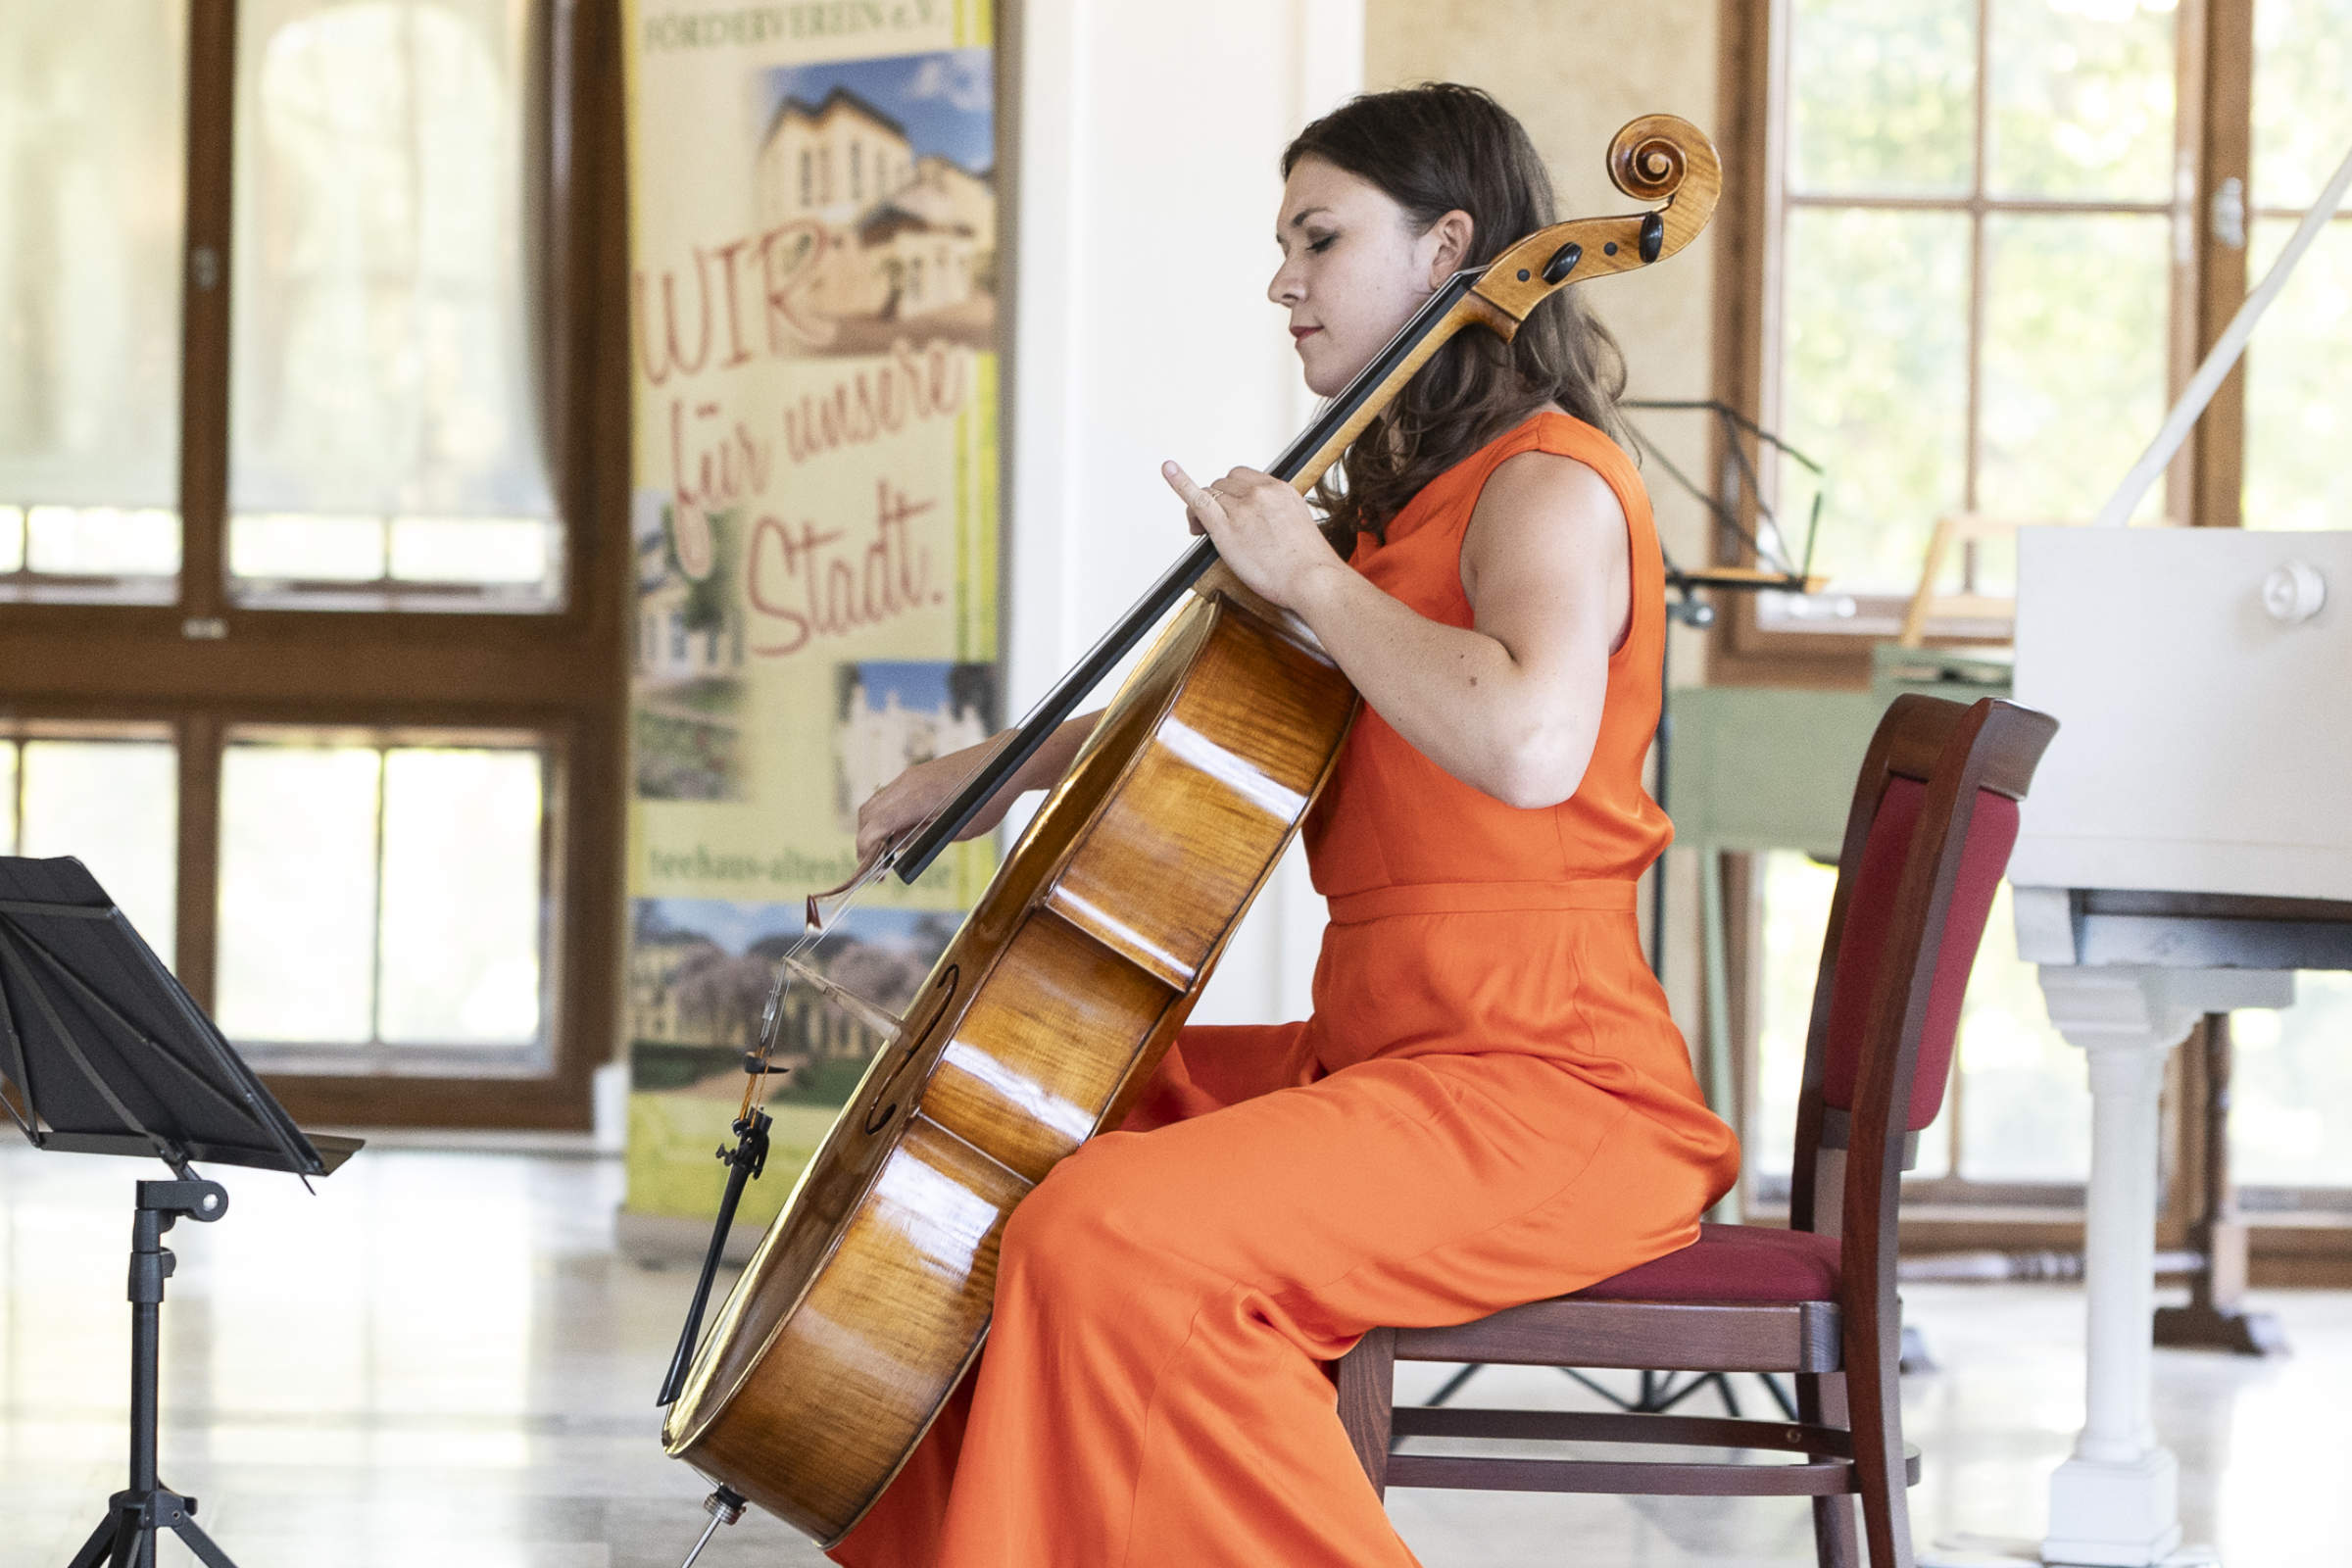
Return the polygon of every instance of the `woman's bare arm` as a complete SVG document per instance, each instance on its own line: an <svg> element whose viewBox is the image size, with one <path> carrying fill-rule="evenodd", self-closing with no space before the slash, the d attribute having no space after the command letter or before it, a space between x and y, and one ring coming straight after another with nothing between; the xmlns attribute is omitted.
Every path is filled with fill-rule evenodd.
<svg viewBox="0 0 2352 1568"><path fill-rule="evenodd" d="M1186 495L1197 515L1202 514L1225 561L1253 590L1299 614L1380 715L1420 751L1461 780L1514 807L1547 807L1575 794L1597 738L1610 654L1628 624L1630 564L1624 514L1605 482L1586 465L1550 454L1526 452L1501 464L1484 488L1464 540L1461 576L1475 615L1470 629L1448 626L1422 616L1339 561L1321 539L1303 503L1288 485L1250 470L1237 470L1209 491Z"/></svg>
<svg viewBox="0 0 2352 1568"><path fill-rule="evenodd" d="M1007 729L984 742L907 768L859 807L856 851L862 865L885 845L935 816L1013 732ZM1020 795L1054 785L1066 773L1102 713L1099 710L1073 717L1056 728L957 835L959 840L974 838L994 829Z"/></svg>

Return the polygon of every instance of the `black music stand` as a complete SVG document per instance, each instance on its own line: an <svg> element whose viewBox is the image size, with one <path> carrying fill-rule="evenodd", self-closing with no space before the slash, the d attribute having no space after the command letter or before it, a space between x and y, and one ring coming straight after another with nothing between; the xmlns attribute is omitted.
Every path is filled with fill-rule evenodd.
<svg viewBox="0 0 2352 1568"><path fill-rule="evenodd" d="M158 1157L172 1169L174 1180L138 1182L129 1276L133 1319L129 1487L110 1499L108 1511L71 1567L153 1568L157 1532L172 1530L209 1568L236 1567L195 1523L196 1499L164 1489L157 1477L157 1387L161 1306L175 1260L161 1239L180 1217L210 1223L226 1212L226 1191L193 1170L193 1159L289 1172L305 1179L330 1174L362 1146L352 1138L305 1137L77 859L0 858L0 1104L37 1149Z"/></svg>

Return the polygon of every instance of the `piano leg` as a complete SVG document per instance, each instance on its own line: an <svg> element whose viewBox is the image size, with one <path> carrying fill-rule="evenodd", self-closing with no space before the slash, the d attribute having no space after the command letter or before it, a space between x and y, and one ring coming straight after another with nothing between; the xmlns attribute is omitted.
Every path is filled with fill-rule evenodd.
<svg viewBox="0 0 2352 1568"><path fill-rule="evenodd" d="M2159 1099L2165 1057L2203 1013L2242 1006L2281 1006L2292 1000L2292 974L2242 970L2043 964L2038 972L2053 1026L2087 1054L2093 1113L2091 1170L2086 1200L2086 1420L2073 1455L2053 1474L2043 1562L2130 1568L2212 1560L2208 1553L2180 1553L2176 1458L2157 1439L2152 1417L2152 1307L2159 1143Z"/></svg>

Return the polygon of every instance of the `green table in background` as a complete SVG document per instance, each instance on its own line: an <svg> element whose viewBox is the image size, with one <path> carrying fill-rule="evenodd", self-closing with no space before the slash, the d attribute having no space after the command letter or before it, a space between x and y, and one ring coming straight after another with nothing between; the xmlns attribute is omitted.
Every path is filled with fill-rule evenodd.
<svg viewBox="0 0 2352 1568"><path fill-rule="evenodd" d="M1874 654L1872 686L1857 691L1740 686L1683 688L1670 691L1665 806L1676 827L1676 846L1697 852L1700 868L1700 910L1705 1020L1702 1082L1711 1106L1736 1125L1721 862L1723 853L1792 849L1833 863L1839 853L1858 769L1878 720L1896 696L1910 691L1966 703L2011 692L2005 655L1902 649L1883 644Z"/></svg>

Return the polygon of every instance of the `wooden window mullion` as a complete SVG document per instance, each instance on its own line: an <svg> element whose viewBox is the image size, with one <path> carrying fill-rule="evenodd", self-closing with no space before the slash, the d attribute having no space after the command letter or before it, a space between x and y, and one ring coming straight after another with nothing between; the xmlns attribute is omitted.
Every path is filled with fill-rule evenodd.
<svg viewBox="0 0 2352 1568"><path fill-rule="evenodd" d="M185 712L174 726L177 751L175 937L174 972L199 1005L210 1012L215 1005L217 981L221 757L221 725L216 713L202 710Z"/></svg>
<svg viewBox="0 0 2352 1568"><path fill-rule="evenodd" d="M189 42L181 420L181 533L180 607L190 636L212 636L224 603L224 543L227 474L234 88L237 0L192 5Z"/></svg>
<svg viewBox="0 0 2352 1568"><path fill-rule="evenodd" d="M2170 278L2165 404L2168 412L2187 383L2202 354L2198 313L2204 211L2198 189L2209 112L2207 74L2212 53L2211 7L2203 0L2181 0L2176 26L2175 176L2171 209L2175 225ZM2198 468L2197 442L2185 442L2167 469L2162 500L2163 521L2168 525L2186 525L2193 514Z"/></svg>
<svg viewBox="0 0 2352 1568"><path fill-rule="evenodd" d="M2228 179L2237 179L2247 213L2242 240L2252 238L2251 139L2254 0L2206 0L2207 26L2202 92L2204 111L2194 224L2196 266L2194 361L2200 361L2224 332L2248 292L2246 246L2229 244L2214 222L2217 196ZM2221 385L2192 433L2193 496L2186 520L2201 526L2241 526L2245 425L2244 368L2242 359Z"/></svg>
<svg viewBox="0 0 2352 1568"><path fill-rule="evenodd" d="M388 976L384 956L385 907L388 867L385 852L388 799L390 746L380 745L374 748L375 767L374 838L372 858L374 884L370 946L369 1050L381 1050L385 1042L383 1011Z"/></svg>
<svg viewBox="0 0 2352 1568"><path fill-rule="evenodd" d="M1968 317L1965 355L1964 441L1961 511L1976 512L1982 456L1981 425L1984 339L1987 305L1986 172L1990 150L1989 121L1991 53L1989 33L1992 22L1990 0L1977 0L1974 85L1972 172L1968 204L1970 257Z"/></svg>

